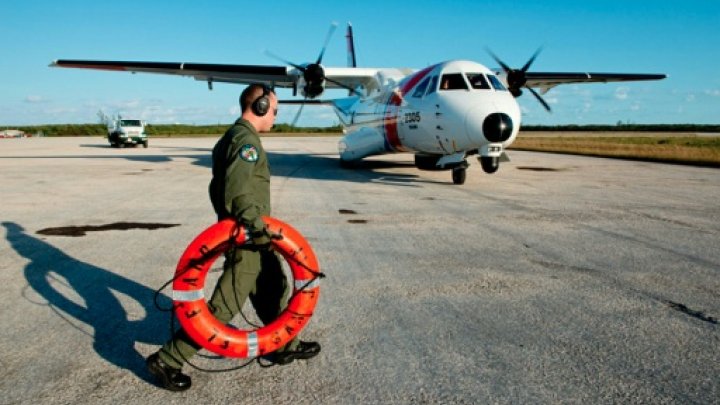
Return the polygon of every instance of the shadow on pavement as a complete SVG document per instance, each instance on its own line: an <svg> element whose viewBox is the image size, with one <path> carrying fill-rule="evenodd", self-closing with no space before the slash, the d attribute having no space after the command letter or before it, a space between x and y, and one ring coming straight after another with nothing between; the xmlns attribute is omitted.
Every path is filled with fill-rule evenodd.
<svg viewBox="0 0 720 405"><path fill-rule="evenodd" d="M134 347L137 342L160 345L170 336L168 313L160 312L153 304L154 290L107 270L76 259L47 243L27 234L21 226L13 222L2 222L7 232L7 240L17 253L29 260L24 270L24 275L30 287L47 300L49 307L61 317L69 316L93 328L93 347L97 354L109 362L132 372L146 381L151 381L150 374L146 371L144 358ZM143 308L144 318L130 320L128 314L113 292L123 294L135 300ZM75 302L61 291L70 289L83 299L84 306ZM165 308L172 307L172 300L161 294L158 303ZM71 326L77 328L71 320L67 320Z"/></svg>

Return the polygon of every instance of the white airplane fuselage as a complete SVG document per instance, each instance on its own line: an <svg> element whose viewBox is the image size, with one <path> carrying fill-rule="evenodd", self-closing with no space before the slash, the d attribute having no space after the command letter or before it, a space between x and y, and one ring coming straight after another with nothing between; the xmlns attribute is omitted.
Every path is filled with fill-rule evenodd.
<svg viewBox="0 0 720 405"><path fill-rule="evenodd" d="M368 156L387 153L407 152L438 157L436 164L438 169L465 161L467 155L478 154L482 157L499 157L505 148L513 142L520 128L521 116L518 104L493 72L481 64L468 61L450 61L437 64L403 77L391 76L394 71L383 77L386 85L364 98L356 98L353 105L336 106L336 111L344 124L346 133L339 143L340 157L345 162L355 161Z"/></svg>

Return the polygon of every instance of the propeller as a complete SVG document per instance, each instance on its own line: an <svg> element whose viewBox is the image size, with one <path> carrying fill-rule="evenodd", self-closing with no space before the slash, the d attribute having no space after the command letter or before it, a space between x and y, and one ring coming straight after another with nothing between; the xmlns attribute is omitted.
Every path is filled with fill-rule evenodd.
<svg viewBox="0 0 720 405"><path fill-rule="evenodd" d="M316 61L313 63L302 65L291 62L269 51L264 51L267 55L297 69L303 73L303 77L305 84L303 91L306 98L312 99L317 97L323 93L325 82L329 82L334 84L339 87L349 90L352 94L357 94L356 90L344 84L325 76L325 71L322 65L322 60L328 44L337 27L338 23L332 23L326 37L323 45Z"/></svg>
<svg viewBox="0 0 720 405"><path fill-rule="evenodd" d="M307 99L313 99L319 96L324 92L325 82L329 82L334 84L339 87L349 90L351 95L357 94L356 90L344 84L325 76L325 71L322 65L322 60L330 40L338 25L337 23L333 22L330 27L326 36L322 47L317 59L314 63L310 63L303 65L297 64L283 58L267 50L266 49L265 54L286 64L302 72L305 84L303 88L304 99L292 123L292 127L297 123Z"/></svg>
<svg viewBox="0 0 720 405"><path fill-rule="evenodd" d="M526 85L527 81L526 73L541 51L543 47L539 47L521 69L514 69L510 67L505 63L487 47L486 50L500 66L506 74L506 80L511 94L516 98L523 94L522 88L529 90L533 95L543 106L550 113L551 109L547 102L543 99L538 92Z"/></svg>

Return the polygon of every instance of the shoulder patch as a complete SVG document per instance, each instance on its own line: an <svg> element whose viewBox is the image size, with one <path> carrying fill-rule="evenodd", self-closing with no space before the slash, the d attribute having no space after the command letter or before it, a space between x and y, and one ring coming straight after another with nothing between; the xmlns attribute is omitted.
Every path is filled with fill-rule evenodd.
<svg viewBox="0 0 720 405"><path fill-rule="evenodd" d="M259 155L256 147L250 144L246 144L241 147L239 154L241 159L245 161L253 163L257 161L259 157Z"/></svg>

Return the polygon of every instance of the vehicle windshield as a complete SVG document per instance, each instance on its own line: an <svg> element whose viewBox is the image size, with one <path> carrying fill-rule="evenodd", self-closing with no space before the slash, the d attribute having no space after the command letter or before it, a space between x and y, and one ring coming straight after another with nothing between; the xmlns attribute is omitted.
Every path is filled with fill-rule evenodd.
<svg viewBox="0 0 720 405"><path fill-rule="evenodd" d="M467 76L468 81L473 89L485 89L489 90L491 87L484 75L480 73L466 73L466 78Z"/></svg>
<svg viewBox="0 0 720 405"><path fill-rule="evenodd" d="M468 90L468 86L466 81L461 73L455 73L451 74L444 74L441 79L440 86L440 91L453 90Z"/></svg>
<svg viewBox="0 0 720 405"><path fill-rule="evenodd" d="M494 89L500 91L508 91L498 78L494 75L488 75L488 77Z"/></svg>
<svg viewBox="0 0 720 405"><path fill-rule="evenodd" d="M137 127L142 126L140 120L121 120L120 122L120 126L125 127L127 126L132 127Z"/></svg>

